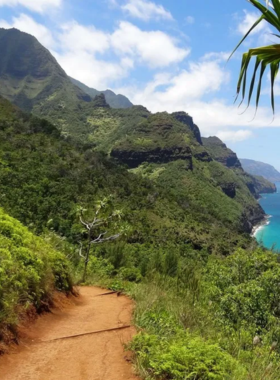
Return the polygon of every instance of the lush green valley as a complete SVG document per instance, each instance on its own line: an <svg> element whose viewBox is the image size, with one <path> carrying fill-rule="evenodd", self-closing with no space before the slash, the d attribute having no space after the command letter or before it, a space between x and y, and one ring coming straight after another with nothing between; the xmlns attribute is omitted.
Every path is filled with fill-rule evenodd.
<svg viewBox="0 0 280 380"><path fill-rule="evenodd" d="M0 29L0 95L0 259L0 325L2 331L13 330L21 309L33 305L37 310L50 301L53 290L72 291L72 282L81 284L84 268L83 249L90 240L102 241L106 231L117 239L89 246L89 259L84 284L100 284L127 293L136 300L135 323L140 331L131 344L139 372L146 379L255 379L278 379L280 351L278 346L280 321L279 300L280 266L276 255L261 248L250 235L253 226L262 221L265 215L257 200L262 191L275 191L274 185L263 179L245 173L235 153L215 137L203 138L190 115L184 112L153 114L141 106L118 109L111 108L102 92L94 98L73 84L48 51L32 37L18 31ZM95 220L97 227L88 234L86 221Z"/></svg>

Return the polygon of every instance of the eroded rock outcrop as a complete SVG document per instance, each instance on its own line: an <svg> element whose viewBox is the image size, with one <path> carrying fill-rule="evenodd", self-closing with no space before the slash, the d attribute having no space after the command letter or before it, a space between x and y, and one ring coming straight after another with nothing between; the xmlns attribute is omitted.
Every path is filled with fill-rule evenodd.
<svg viewBox="0 0 280 380"><path fill-rule="evenodd" d="M113 149L111 153L112 157L117 159L127 165L131 168L135 168L145 162L152 163L166 163L178 160L182 160L186 161L186 170L192 170L192 153L190 147L177 147L169 148L162 148L158 147L147 151L143 150L137 150L139 151L131 150L125 150Z"/></svg>
<svg viewBox="0 0 280 380"><path fill-rule="evenodd" d="M218 137L213 136L206 138L202 138L202 142L204 146L212 157L212 158L221 163L225 166L229 168L241 168L241 164L236 154L223 143Z"/></svg>
<svg viewBox="0 0 280 380"><path fill-rule="evenodd" d="M176 112L172 113L172 115L177 120L182 123L188 126L193 133L197 141L201 146L202 144L202 140L199 128L198 127L193 121L193 118L185 112Z"/></svg>

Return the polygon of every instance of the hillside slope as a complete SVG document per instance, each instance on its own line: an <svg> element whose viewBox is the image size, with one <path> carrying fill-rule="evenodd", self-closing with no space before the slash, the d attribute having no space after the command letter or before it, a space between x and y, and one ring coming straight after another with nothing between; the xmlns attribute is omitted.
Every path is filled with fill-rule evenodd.
<svg viewBox="0 0 280 380"><path fill-rule="evenodd" d="M262 162L246 159L240 159L240 161L244 170L250 174L257 176L261 176L271 182L280 182L280 173L271 165Z"/></svg>
<svg viewBox="0 0 280 380"><path fill-rule="evenodd" d="M39 43L36 38L28 34L15 29L6 29L0 28L0 95L11 101L25 111L32 112L38 116L46 118L54 124L62 131L66 134L73 133L77 130L84 134L88 134L91 125L87 122L87 117L91 110L95 108L95 100L80 88L75 85L60 66L50 52ZM121 95L116 95L109 91L105 91L106 98L113 107L121 105L123 107L132 105L126 98ZM82 134L76 133L76 138Z"/></svg>
<svg viewBox="0 0 280 380"><path fill-rule="evenodd" d="M263 193L273 193L277 191L275 184L262 177L251 174L243 170L241 163L236 154L225 145L219 138L215 137L211 137L207 138L203 138L202 140L205 147L213 159L214 159L233 171L247 186L252 194L257 198Z"/></svg>
<svg viewBox="0 0 280 380"><path fill-rule="evenodd" d="M0 61L0 81L1 95L8 99L26 111L31 111L35 105L45 102L52 102L53 100L62 99L67 103L72 106L80 100L87 102L91 100L90 96L86 94L72 83L64 71L58 64L50 52L39 43L36 38L26 33L21 32L16 29L7 29L0 28L0 48L1 52Z"/></svg>
<svg viewBox="0 0 280 380"><path fill-rule="evenodd" d="M0 98L0 202L11 214L39 232L46 227L51 228L75 242L80 237L77 233L80 229L76 213L77 204L89 209L93 208L97 199L113 194L115 206L121 209L132 230L127 238L128 243L161 244L168 240L171 245L186 244L197 249L215 250L222 245L225 253L229 252L232 245L243 244L249 238L239 232L250 232L253 224L262 219L264 214L262 210L246 188L238 188L234 198L227 193L230 172L219 163L212 161L195 138L192 131L168 114L151 115L146 121L146 128L151 128L153 140L146 134L147 143L145 147L141 133L144 129L141 121L139 125L141 143L138 148L144 150L146 165L144 161L131 172L107 158L102 153L94 152L85 145L78 145L63 137L53 125L46 121L22 113L5 100ZM125 152L125 157L129 156L126 152L132 152L130 136L126 136L127 141L122 137L111 152ZM147 115L145 109L137 108L121 112L137 112L140 119ZM223 236L228 236L230 230L230 237L224 242ZM134 135L137 147L137 139Z"/></svg>

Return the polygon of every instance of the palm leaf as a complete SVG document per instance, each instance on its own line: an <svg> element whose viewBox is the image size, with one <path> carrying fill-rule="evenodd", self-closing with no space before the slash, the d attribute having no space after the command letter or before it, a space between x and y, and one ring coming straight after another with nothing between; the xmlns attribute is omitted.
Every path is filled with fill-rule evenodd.
<svg viewBox="0 0 280 380"><path fill-rule="evenodd" d="M271 106L274 114L275 110L274 91L275 80L279 71L280 57L280 44L270 45L251 49L244 53L242 57L241 67L237 85L237 93L236 100L239 96L241 92L241 105L246 96L248 69L253 58L256 57L255 64L249 89L248 96L248 107L250 104L255 87L256 78L259 71L259 75L256 94L256 109L258 108L262 87L262 82L265 71L269 66L270 70L271 94ZM261 15L245 35L236 47L229 58L230 59L235 52L255 28L264 20L279 32L280 32L280 0L271 0L271 10L265 6L258 0L249 0L251 4L261 12ZM273 34L278 37L278 34Z"/></svg>

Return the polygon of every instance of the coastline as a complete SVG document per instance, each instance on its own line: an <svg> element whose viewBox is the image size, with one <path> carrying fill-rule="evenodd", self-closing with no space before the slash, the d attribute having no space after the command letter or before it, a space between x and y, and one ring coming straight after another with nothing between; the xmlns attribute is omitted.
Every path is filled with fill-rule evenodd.
<svg viewBox="0 0 280 380"><path fill-rule="evenodd" d="M256 237L256 234L262 229L266 226L270 224L270 220L269 219L273 216L271 215L265 215L264 219L259 223L255 226L253 228L251 234L252 237Z"/></svg>

